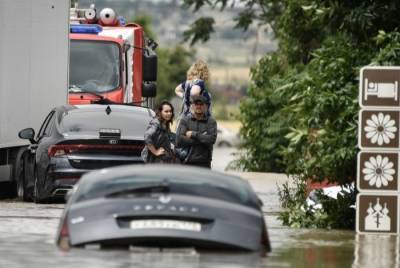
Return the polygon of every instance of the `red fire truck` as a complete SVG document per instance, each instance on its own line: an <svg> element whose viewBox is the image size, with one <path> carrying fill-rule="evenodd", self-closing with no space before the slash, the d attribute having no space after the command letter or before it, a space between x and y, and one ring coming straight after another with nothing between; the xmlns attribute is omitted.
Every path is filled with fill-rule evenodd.
<svg viewBox="0 0 400 268"><path fill-rule="evenodd" d="M154 41L146 37L142 27L134 23L126 23L122 17L118 17L112 9L106 7L98 13L93 5L86 9L79 9L77 5L70 10L70 54L69 77L69 104L85 104L102 102L117 103L130 103L138 105L152 106L153 100L156 94L157 66L157 56L155 52L157 45Z"/></svg>

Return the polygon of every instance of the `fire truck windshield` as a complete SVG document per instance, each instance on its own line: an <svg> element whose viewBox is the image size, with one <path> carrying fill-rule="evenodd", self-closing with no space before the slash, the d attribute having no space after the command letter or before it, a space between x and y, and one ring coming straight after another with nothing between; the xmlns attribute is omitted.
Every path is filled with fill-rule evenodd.
<svg viewBox="0 0 400 268"><path fill-rule="evenodd" d="M117 44L110 42L104 42L84 40L71 40L70 46L69 82L73 89L79 88L83 93L84 91L103 93L117 88L120 84L120 51Z"/></svg>

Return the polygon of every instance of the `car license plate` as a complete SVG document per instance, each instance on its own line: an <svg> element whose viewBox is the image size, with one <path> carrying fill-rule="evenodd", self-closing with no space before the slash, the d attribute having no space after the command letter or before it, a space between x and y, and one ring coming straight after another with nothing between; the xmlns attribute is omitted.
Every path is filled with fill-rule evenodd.
<svg viewBox="0 0 400 268"><path fill-rule="evenodd" d="M170 220L133 220L135 221L131 221L130 226L131 229L175 229L179 230L196 231L201 231L201 225L200 223L184 221Z"/></svg>

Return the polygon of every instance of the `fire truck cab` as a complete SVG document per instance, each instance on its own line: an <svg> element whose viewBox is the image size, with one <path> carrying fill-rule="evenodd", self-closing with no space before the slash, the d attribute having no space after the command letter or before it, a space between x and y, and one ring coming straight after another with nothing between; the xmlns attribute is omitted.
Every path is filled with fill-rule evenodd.
<svg viewBox="0 0 400 268"><path fill-rule="evenodd" d="M70 54L69 77L69 104L86 104L103 102L116 103L130 103L135 105L152 107L156 91L157 69L157 56L155 52L157 45L153 40L147 38L141 26L134 23L126 23L122 17L118 17L112 9L106 8L97 13L93 4L87 9L79 9L77 5L70 10Z"/></svg>

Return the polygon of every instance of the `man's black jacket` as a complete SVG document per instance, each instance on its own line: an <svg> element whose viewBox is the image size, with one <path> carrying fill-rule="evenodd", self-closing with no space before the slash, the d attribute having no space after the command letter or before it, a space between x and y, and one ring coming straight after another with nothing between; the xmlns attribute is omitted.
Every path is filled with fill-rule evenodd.
<svg viewBox="0 0 400 268"><path fill-rule="evenodd" d="M201 120L198 120L191 115L185 116L181 119L177 130L177 134L176 139L177 147L192 147L191 152L188 158L187 163L204 163L211 162L212 158L212 147L216 140L217 134L217 126L216 122L212 117L208 117ZM185 135L187 131L192 131L192 135L191 138L186 137Z"/></svg>

